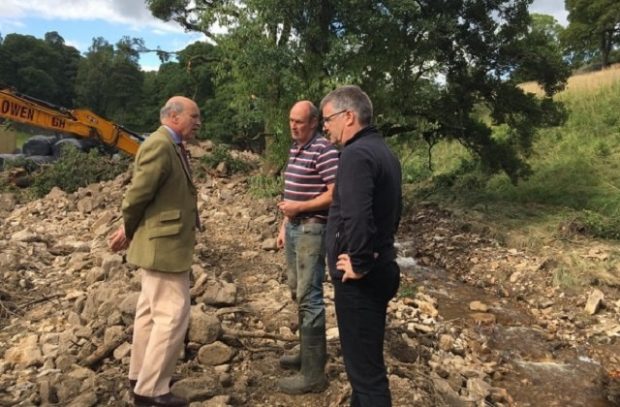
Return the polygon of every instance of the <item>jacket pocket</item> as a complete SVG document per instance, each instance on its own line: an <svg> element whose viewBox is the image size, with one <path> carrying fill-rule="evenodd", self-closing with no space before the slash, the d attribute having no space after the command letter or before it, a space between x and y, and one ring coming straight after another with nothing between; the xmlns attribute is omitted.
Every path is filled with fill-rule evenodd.
<svg viewBox="0 0 620 407"><path fill-rule="evenodd" d="M181 217L181 210L177 209L173 209L175 210L168 210L160 213L159 217L159 221L162 222L166 222L175 220L179 220Z"/></svg>
<svg viewBox="0 0 620 407"><path fill-rule="evenodd" d="M149 239L161 237L172 236L177 235L181 232L182 226L181 224L170 224L172 225L161 226L152 228L148 231L148 235Z"/></svg>

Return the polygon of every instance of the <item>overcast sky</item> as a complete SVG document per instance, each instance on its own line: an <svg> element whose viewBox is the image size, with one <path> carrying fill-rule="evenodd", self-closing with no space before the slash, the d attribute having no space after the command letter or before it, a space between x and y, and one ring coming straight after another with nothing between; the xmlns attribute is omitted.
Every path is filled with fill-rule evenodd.
<svg viewBox="0 0 620 407"><path fill-rule="evenodd" d="M175 23L166 23L151 16L143 0L0 0L0 33L3 37L10 33L28 34L43 39L45 32L56 31L64 38L66 43L85 53L95 37L102 37L113 44L124 36L142 38L149 49L160 48L167 51L177 51L198 40L205 40L204 34L186 33ZM564 8L564 0L535 0L530 10L534 12L553 15L561 24L566 25L566 12ZM140 63L144 69L157 69L159 62L155 54L146 54L141 56Z"/></svg>

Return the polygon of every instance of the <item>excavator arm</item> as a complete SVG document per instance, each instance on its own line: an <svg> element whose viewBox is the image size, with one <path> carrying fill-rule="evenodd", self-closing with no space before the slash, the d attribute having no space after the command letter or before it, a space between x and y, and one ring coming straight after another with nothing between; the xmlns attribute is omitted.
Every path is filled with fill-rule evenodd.
<svg viewBox="0 0 620 407"><path fill-rule="evenodd" d="M96 138L106 145L114 147L131 155L135 155L141 142L144 140L143 136L101 117L86 109L68 109L15 92L9 89L1 89L0 94L0 118L2 118L36 127L84 137L92 137Z"/></svg>

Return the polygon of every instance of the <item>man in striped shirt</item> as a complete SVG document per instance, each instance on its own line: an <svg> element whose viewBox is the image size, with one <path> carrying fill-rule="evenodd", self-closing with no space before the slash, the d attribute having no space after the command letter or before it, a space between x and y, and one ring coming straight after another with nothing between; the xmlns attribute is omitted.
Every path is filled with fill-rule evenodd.
<svg viewBox="0 0 620 407"><path fill-rule="evenodd" d="M299 101L290 110L289 122L293 143L289 153L288 163L284 174L285 182L283 201L278 205L284 216L277 240L278 247L284 247L286 252L288 284L294 298L298 303L300 346L300 354L286 355L279 360L282 368L299 369L299 373L280 380L278 384L281 391L290 394L298 394L323 391L327 385L324 369L326 361L325 310L322 285L325 271L325 232L328 210L332 200L332 194L338 162L338 152L332 144L318 132L319 118L318 110L310 101Z"/></svg>

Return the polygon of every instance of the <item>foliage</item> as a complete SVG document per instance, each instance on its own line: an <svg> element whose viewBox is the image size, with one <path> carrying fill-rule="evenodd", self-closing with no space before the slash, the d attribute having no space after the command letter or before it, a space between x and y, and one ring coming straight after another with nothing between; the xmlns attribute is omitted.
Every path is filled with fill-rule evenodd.
<svg viewBox="0 0 620 407"><path fill-rule="evenodd" d="M52 188L56 186L69 193L74 192L79 188L101 181L112 179L121 173L127 170L128 165L128 161L121 161L115 160L106 155L102 155L94 149L87 153L81 152L71 146L67 146L58 160L51 164L47 165L39 171L34 174L34 180L32 187L34 194L38 197L45 196Z"/></svg>
<svg viewBox="0 0 620 407"><path fill-rule="evenodd" d="M28 95L50 101L60 105L71 107L75 96L74 85L80 56L79 51L73 47L65 45L64 39L56 32L47 32L44 39L37 39L31 36L16 34L8 34L0 44L0 87L5 86L13 87Z"/></svg>
<svg viewBox="0 0 620 407"><path fill-rule="evenodd" d="M573 65L577 66L587 63L599 62L604 68L609 65L611 52L620 42L620 3L615 0L566 0L565 5L568 12L568 18L569 24L562 36L563 43L570 53Z"/></svg>
<svg viewBox="0 0 620 407"><path fill-rule="evenodd" d="M537 99L516 87L518 77L526 76L541 83L549 96L561 89L568 73L557 53L549 53L549 38L539 31L530 29L529 0L481 2L460 0L406 1L369 1L363 8L349 0L322 2L259 0L233 1L152 0L146 2L157 17L178 22L187 28L201 31L212 37L225 57L221 62L215 88L227 90L215 96L231 108L234 133L245 135L243 129L253 129L261 122L264 134L276 139L272 146L281 146L288 135L275 129L283 128L288 110L295 99L309 99L317 102L325 93L339 84L357 83L370 94L377 112L377 123L386 135L405 134L411 138L433 140L457 140L475 153L489 172L505 171L514 182L530 173L525 159L530 153L535 128L560 124L565 117L561 107L550 98ZM476 118L473 112L481 105L487 107L494 125L504 124L510 127L509 137L501 141L495 140L488 124ZM227 33L216 35L208 31L215 22L228 27Z"/></svg>
<svg viewBox="0 0 620 407"><path fill-rule="evenodd" d="M228 148L224 145L217 145L211 153L206 155L202 158L202 162L211 168L215 168L220 163L224 162L230 173L248 173L252 168L252 164L232 156Z"/></svg>
<svg viewBox="0 0 620 407"><path fill-rule="evenodd" d="M279 196L282 192L284 187L282 178L278 176L277 177L264 175L259 174L249 177L249 190L250 194L258 198L269 198Z"/></svg>
<svg viewBox="0 0 620 407"><path fill-rule="evenodd" d="M487 217L506 207L506 217L518 216L533 206L542 217L545 213L561 214L560 219L549 220L556 223L563 221L579 226L583 233L596 237L620 239L620 118L617 113L620 109L620 77L612 71L606 71L606 78L599 73L586 77L571 78L571 87L556 97L566 105L570 117L562 128L540 130L533 146L534 153L530 161L533 171L532 176L517 185L512 184L505 174L490 174L461 152L451 147L439 144L435 149L434 161L441 164L432 173L432 179L421 177L415 180L416 198L436 199L461 205L467 208L493 208L484 212ZM425 151L416 151L409 160L418 163L425 159ZM496 137L503 137L504 128L496 128ZM577 84L573 79L587 82L588 86Z"/></svg>
<svg viewBox="0 0 620 407"><path fill-rule="evenodd" d="M142 100L142 92L144 75L140 70L138 62L138 53L133 48L141 45L141 40L124 37L114 46L109 44L104 38L95 38L84 59L80 61L76 82L76 103L81 106L86 106L103 116L131 128L135 128L143 124L138 113ZM153 129L151 124L148 129Z"/></svg>

